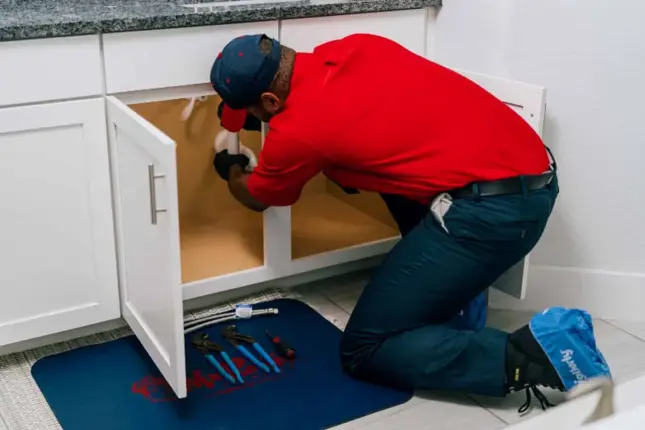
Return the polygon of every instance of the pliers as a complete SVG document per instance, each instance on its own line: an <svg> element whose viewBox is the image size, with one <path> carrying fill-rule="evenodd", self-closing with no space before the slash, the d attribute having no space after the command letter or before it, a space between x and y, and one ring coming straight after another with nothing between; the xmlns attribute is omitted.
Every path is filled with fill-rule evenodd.
<svg viewBox="0 0 645 430"><path fill-rule="evenodd" d="M234 324L225 328L222 332L222 336L228 341L243 355L255 365L263 370L267 373L270 373L270 368L260 361L247 350L245 346L239 343L244 342L252 345L257 352L271 365L275 373L280 373L280 369L275 362L265 351L259 343L257 343L255 339L249 336L238 333Z"/></svg>
<svg viewBox="0 0 645 430"><path fill-rule="evenodd" d="M208 339L208 334L204 333L197 333L191 340L192 344L201 352L203 353L206 358L216 369L220 374L232 384L236 383L235 379L227 372L225 370L215 358L212 353L215 352L219 352L225 362L234 374L240 384L244 384L244 382L239 371L228 355L223 349L223 348Z"/></svg>

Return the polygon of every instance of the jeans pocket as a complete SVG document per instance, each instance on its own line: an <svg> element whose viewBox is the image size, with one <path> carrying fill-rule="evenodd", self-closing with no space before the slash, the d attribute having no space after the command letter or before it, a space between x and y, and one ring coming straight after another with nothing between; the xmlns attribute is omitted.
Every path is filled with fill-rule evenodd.
<svg viewBox="0 0 645 430"><path fill-rule="evenodd" d="M538 220L528 219L520 214L511 206L488 201L458 200L452 202L450 209L443 217L443 222L450 236L460 240L478 242L517 242L533 235L538 228Z"/></svg>

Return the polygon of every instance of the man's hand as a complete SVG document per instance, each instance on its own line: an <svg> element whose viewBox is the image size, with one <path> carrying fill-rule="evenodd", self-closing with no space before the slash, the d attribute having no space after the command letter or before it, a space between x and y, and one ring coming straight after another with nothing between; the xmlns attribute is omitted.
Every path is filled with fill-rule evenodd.
<svg viewBox="0 0 645 430"><path fill-rule="evenodd" d="M213 164L216 171L221 178L226 181L229 181L231 168L234 166L239 166L242 172L249 164L249 159L246 155L240 154L229 154L227 149L216 153Z"/></svg>
<svg viewBox="0 0 645 430"><path fill-rule="evenodd" d="M262 212L269 207L263 204L255 199L248 190L248 180L251 174L244 171L242 167L238 165L234 165L230 170L230 173L228 181L229 189L231 193L238 201L251 210L258 212Z"/></svg>

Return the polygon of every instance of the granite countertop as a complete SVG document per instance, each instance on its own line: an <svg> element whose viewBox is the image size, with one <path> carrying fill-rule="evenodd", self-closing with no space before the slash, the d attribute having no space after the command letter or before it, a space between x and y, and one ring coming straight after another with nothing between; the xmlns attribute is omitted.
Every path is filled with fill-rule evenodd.
<svg viewBox="0 0 645 430"><path fill-rule="evenodd" d="M283 19L422 8L441 5L441 0L280 0L252 5L235 5L236 0L218 0L223 4L206 11L197 11L181 5L205 2L201 0L0 0L0 41L93 34L186 27Z"/></svg>

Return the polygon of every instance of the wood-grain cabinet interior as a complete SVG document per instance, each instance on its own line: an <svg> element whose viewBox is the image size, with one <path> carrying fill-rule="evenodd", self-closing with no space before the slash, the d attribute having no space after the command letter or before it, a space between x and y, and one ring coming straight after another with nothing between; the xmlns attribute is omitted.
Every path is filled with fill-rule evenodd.
<svg viewBox="0 0 645 430"><path fill-rule="evenodd" d="M192 114L186 122L180 118L190 100L180 99L130 104L131 109L170 138L176 143L177 187L182 284L264 266L264 230L263 215L246 209L230 195L226 182L220 179L213 169L214 139L222 129L216 114L221 99L215 94L195 104ZM347 194L321 174L305 185L299 200L292 208L292 222L291 237L283 240L291 240L293 260L392 238L398 235L397 227L379 196L373 193ZM262 146L261 133L244 131L240 135L241 142L259 156Z"/></svg>
<svg viewBox="0 0 645 430"><path fill-rule="evenodd" d="M135 104L130 105L131 109L159 129L176 143L176 152L180 247L182 282L186 283L264 266L263 221L262 214L248 210L238 203L229 193L227 183L220 178L213 169L214 143L216 135L222 130L217 115L217 110L220 100L215 95L195 104L192 114L187 121L182 121L181 116L190 101L182 99ZM261 134L244 132L242 139L245 145L258 154L261 147Z"/></svg>
<svg viewBox="0 0 645 430"><path fill-rule="evenodd" d="M348 194L320 173L304 187L300 199L292 208L292 258L296 259L398 237L397 227L380 196L374 193L364 192L357 194Z"/></svg>

